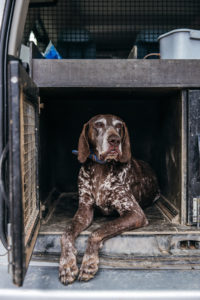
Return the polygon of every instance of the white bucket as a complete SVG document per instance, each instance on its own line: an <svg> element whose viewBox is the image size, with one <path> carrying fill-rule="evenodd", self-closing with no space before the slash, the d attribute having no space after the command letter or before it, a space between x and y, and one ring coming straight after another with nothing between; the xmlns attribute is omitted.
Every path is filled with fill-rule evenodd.
<svg viewBox="0 0 200 300"><path fill-rule="evenodd" d="M160 47L160 51L161 59L200 59L200 31L198 30L184 29L179 29L168 32L158 37Z"/></svg>

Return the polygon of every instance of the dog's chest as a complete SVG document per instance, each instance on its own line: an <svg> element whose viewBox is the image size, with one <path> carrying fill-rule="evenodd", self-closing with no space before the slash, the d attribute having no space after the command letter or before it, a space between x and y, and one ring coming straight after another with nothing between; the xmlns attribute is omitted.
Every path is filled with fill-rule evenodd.
<svg viewBox="0 0 200 300"><path fill-rule="evenodd" d="M92 177L92 189L94 200L96 205L101 208L104 212L105 213L110 213L112 210L112 202L114 201L116 192L117 193L119 193L120 189L124 189L126 185L126 175L127 171L126 169L118 170L115 169L111 167L110 169L100 170L99 169L95 171Z"/></svg>

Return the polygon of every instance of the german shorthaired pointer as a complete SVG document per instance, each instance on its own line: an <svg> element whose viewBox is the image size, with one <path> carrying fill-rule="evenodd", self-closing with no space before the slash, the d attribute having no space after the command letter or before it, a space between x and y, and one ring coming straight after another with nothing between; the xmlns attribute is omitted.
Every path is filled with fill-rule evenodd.
<svg viewBox="0 0 200 300"><path fill-rule="evenodd" d="M79 207L73 219L71 224L66 230L61 239L61 254L59 272L60 281L64 284L68 284L73 282L78 275L78 280L87 281L94 277L98 270L99 258L98 253L104 241L125 231L148 225L148 222L142 209L151 204L159 195L159 190L156 177L147 163L135 159L131 157L130 143L128 131L126 125L120 118L113 115L97 115L88 121L84 126L79 139L78 150L78 160L83 164L80 170L78 181L79 193ZM76 258L75 240L78 235L92 223L95 206L100 208L103 213L107 215L115 211L118 213L119 217L106 223L91 234L88 240L86 249L79 272L77 265ZM91 151L97 157L97 161L87 158L91 155Z"/></svg>

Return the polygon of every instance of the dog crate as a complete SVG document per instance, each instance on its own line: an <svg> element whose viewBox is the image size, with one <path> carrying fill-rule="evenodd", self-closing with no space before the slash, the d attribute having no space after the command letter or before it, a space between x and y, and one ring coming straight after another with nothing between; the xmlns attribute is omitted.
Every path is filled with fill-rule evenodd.
<svg viewBox="0 0 200 300"><path fill-rule="evenodd" d="M11 60L9 64L9 77L10 163L10 204L11 210L10 253L14 282L21 286L33 250L33 259L53 262L58 261L60 253L60 237L71 220L78 206L77 187L77 179L80 165L71 150L77 149L78 140L83 124L96 114L109 113L120 116L127 124L130 135L133 156L148 162L156 172L161 190L161 196L155 204L145 210L149 223L147 227L124 233L106 242L100 253L100 267L120 268L200 268L199 212L200 198L199 164L200 126L199 120L200 106L200 60L153 60L125 59L137 41L137 36L141 31L153 36L180 26L199 29L199 1L178 0L174 1L122 1L118 0L96 1L65 1L49 1L46 7L42 1L31 1L24 34L24 43L28 43L30 32L34 33L38 43L38 49L31 42L30 49L29 67L16 60ZM80 260L84 252L87 237L93 230L109 219L96 213L94 223L76 239ZM44 59L41 55L50 39L64 58L54 60ZM142 50L152 48L142 45Z"/></svg>

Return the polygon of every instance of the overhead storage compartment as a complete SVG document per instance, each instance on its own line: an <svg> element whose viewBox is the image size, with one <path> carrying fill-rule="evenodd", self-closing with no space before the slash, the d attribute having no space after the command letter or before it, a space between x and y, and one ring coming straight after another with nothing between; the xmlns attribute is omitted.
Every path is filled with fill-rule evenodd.
<svg viewBox="0 0 200 300"><path fill-rule="evenodd" d="M131 56L138 58L144 58L148 53L159 53L159 45L157 40L160 35L174 29L183 28L187 28L199 30L200 26L199 17L200 4L198 0L113 0L59 0L45 3L41 1L31 1L25 27L23 44L27 44L31 34L34 38L41 52L43 53L50 39L64 60L65 59L102 59L127 58L133 49Z"/></svg>

